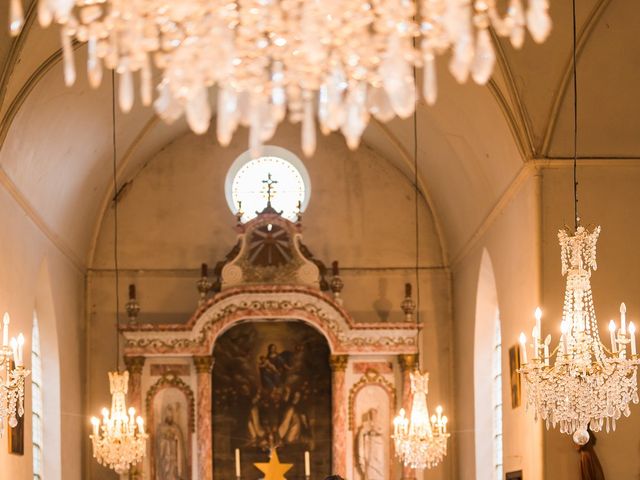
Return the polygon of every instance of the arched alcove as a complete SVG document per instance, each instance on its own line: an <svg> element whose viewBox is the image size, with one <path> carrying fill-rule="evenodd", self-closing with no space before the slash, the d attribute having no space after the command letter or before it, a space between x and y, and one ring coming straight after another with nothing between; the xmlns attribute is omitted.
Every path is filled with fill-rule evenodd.
<svg viewBox="0 0 640 480"><path fill-rule="evenodd" d="M502 412L496 412L494 406L501 405L501 387L498 392L494 391L496 373L493 365L497 364L500 371L500 358L496 358L496 338L500 338L495 331L499 332L499 307L493 266L489 254L485 248L482 255L478 279L474 336L474 387L475 409L475 448L476 478L486 480L496 479L496 458L502 454L497 455L496 429L499 431L501 445L502 425ZM501 457L499 463L501 471L502 461Z"/></svg>
<svg viewBox="0 0 640 480"><path fill-rule="evenodd" d="M61 433L61 424L60 369L60 363L58 339L58 327L54 307L53 297L51 289L51 278L46 258L40 266L36 287L34 311L37 316L40 336L40 348L42 368L42 407L43 425L42 452L43 470L47 480L58 480L62 478Z"/></svg>

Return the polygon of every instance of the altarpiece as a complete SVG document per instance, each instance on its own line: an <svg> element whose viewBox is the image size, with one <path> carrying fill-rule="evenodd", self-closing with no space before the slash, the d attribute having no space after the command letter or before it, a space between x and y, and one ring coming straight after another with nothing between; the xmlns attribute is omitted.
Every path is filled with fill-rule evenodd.
<svg viewBox="0 0 640 480"><path fill-rule="evenodd" d="M278 456L296 466L286 478L304 478L303 454L310 451L312 478L324 478L324 474L335 473L354 480L384 480L411 476L396 463L389 429L397 408L408 399L409 373L414 367L416 348L416 324L411 322L355 322L339 295L343 285L335 269L332 273L303 244L301 219L290 222L268 205L257 217L244 224L237 222L237 243L215 267L207 293L192 316L183 323L167 325L137 323L123 327L125 361L130 374L129 403L146 416L150 435L147 457L130 477L153 480L234 478L235 450L240 450L242 478L257 479L262 475L250 462L259 457L266 461L269 447L278 446Z"/></svg>

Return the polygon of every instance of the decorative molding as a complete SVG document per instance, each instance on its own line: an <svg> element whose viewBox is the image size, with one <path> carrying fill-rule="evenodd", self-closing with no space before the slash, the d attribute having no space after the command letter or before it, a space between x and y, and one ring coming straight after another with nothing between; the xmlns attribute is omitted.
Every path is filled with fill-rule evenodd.
<svg viewBox="0 0 640 480"><path fill-rule="evenodd" d="M193 361L196 371L196 373L201 374L210 374L213 366L214 360L212 355L205 355L201 356L194 356Z"/></svg>
<svg viewBox="0 0 640 480"><path fill-rule="evenodd" d="M191 372L190 365L184 364L150 364L150 376L163 376L171 374L178 376L190 376Z"/></svg>
<svg viewBox="0 0 640 480"><path fill-rule="evenodd" d="M329 361L332 372L345 372L347 367L349 358L348 355L331 355Z"/></svg>
<svg viewBox="0 0 640 480"><path fill-rule="evenodd" d="M343 308L328 295L310 287L300 286L250 286L225 290L206 302L186 324L160 325L135 325L122 327L126 355L168 354L175 355L209 355L218 336L236 323L249 320L297 320L305 322L317 329L326 337L333 354L365 353L388 354L416 353L415 324L403 322L399 323L356 323Z"/></svg>
<svg viewBox="0 0 640 480"><path fill-rule="evenodd" d="M417 364L417 359L418 361L417 355L413 354L407 355L398 355L398 361L400 368L402 372L412 371L416 368Z"/></svg>
<svg viewBox="0 0 640 480"><path fill-rule="evenodd" d="M124 356L124 362L126 367L130 374L141 374L145 363L146 357L142 356Z"/></svg>
<svg viewBox="0 0 640 480"><path fill-rule="evenodd" d="M364 374L368 371L372 370L376 371L381 374L393 374L393 363L384 361L386 362L355 362L353 365L353 372L356 374Z"/></svg>

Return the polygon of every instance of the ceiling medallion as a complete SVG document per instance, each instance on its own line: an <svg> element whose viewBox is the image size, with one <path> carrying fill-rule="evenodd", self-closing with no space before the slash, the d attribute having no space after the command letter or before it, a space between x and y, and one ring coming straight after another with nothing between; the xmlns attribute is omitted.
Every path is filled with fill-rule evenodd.
<svg viewBox="0 0 640 480"><path fill-rule="evenodd" d="M72 85L76 78L72 42L87 42L89 83L96 88L103 79L103 68L115 69L119 76L119 104L122 111L130 111L135 100L133 73L140 74L140 99L145 106L153 103L157 114L170 124L184 114L193 132L206 133L212 115L208 88L217 86L217 138L222 145L227 145L239 125L250 127L250 146L255 150L271 137L288 112L291 122L302 122L302 149L307 156L315 152L316 121L324 134L341 130L350 148L356 149L371 115L383 123L397 116L405 119L413 113L418 96L412 68L423 68L423 97L430 106L437 100L435 57L451 50L450 71L460 84L470 76L480 85L489 81L496 59L491 33L508 38L515 48L522 47L527 29L537 43L545 41L551 29L547 0L525 0L511 0L504 16L499 13L494 0L328 0L311 2L300 0L183 0L102 1L72 0L38 0L37 16L42 26L60 23L66 85ZM24 23L22 0L10 0L10 33L18 36ZM153 65L162 75L155 86Z"/></svg>
<svg viewBox="0 0 640 480"><path fill-rule="evenodd" d="M528 362L524 332L520 335L522 367L520 371L528 388L527 407L535 410L535 416L544 419L547 428L559 426L562 433L572 434L576 444L584 445L589 439L588 429L597 432L605 427L607 432L611 429L615 430L616 422L622 415L630 416L629 402L638 403L637 382L637 368L639 361L636 348L635 327L632 322L626 323L626 306L622 304L620 310L620 329L612 319L609 325L611 348L607 349L600 340L590 284L591 272L597 269L596 256L596 244L600 230L599 226L591 232L579 225L574 233L561 230L558 235L561 249L562 274L567 276L563 314L560 329L562 333L557 347L550 352L551 334L542 340L540 308L535 311L536 323L532 333L532 357Z"/></svg>

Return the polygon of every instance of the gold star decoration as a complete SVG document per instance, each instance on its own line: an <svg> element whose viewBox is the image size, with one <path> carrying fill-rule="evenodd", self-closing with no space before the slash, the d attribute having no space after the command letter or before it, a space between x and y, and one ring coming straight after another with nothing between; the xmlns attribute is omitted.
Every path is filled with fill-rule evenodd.
<svg viewBox="0 0 640 480"><path fill-rule="evenodd" d="M293 467L293 464L286 464L280 463L276 449L271 449L270 454L269 463L254 463L255 467L264 473L264 480L286 480L284 474Z"/></svg>

